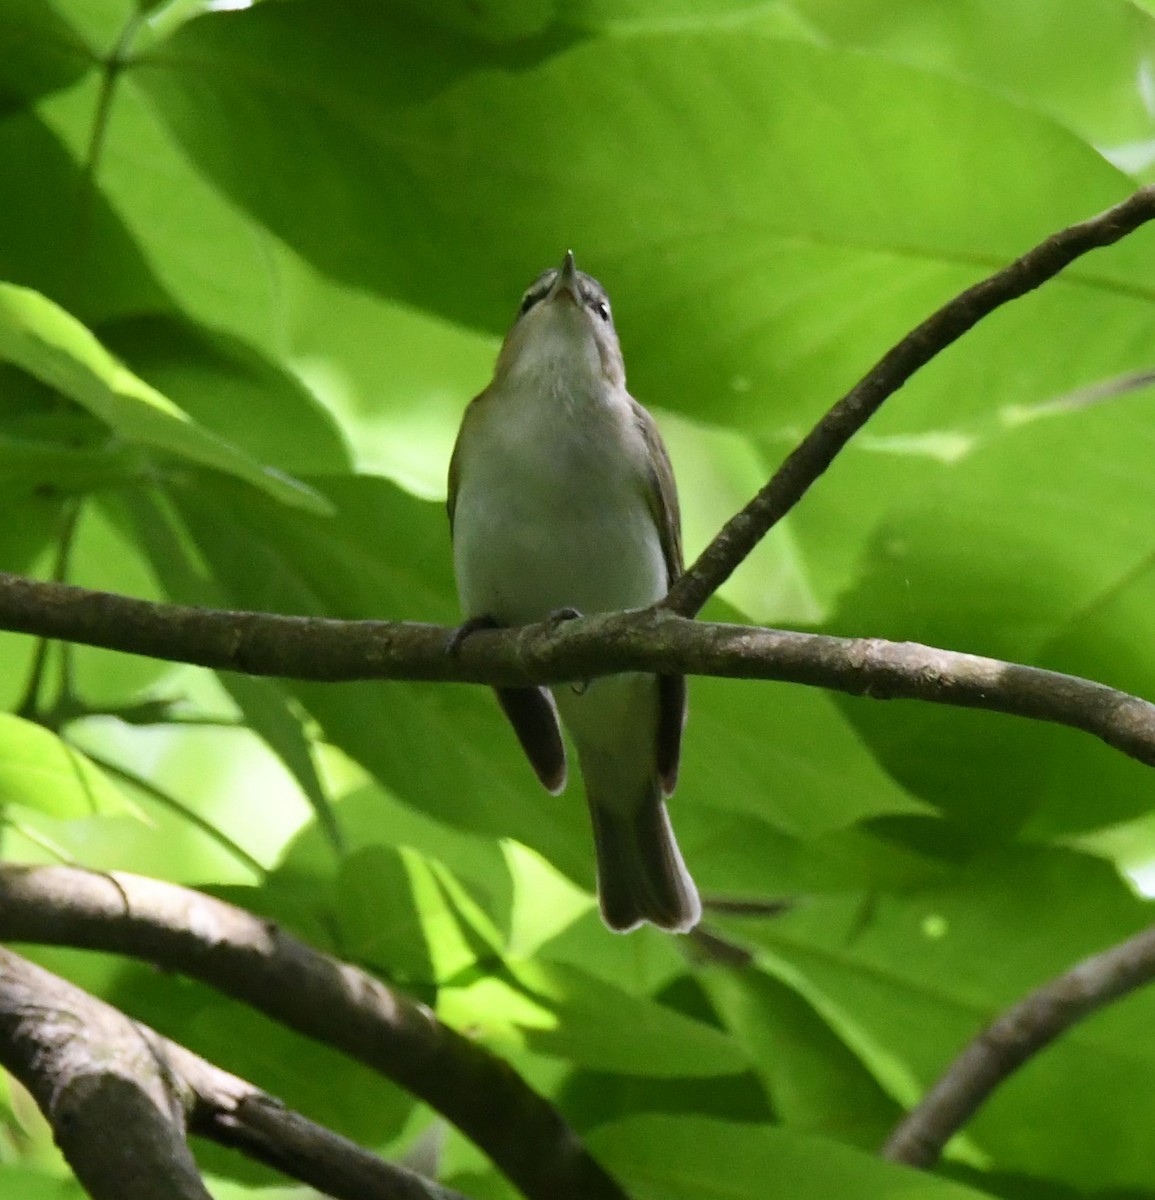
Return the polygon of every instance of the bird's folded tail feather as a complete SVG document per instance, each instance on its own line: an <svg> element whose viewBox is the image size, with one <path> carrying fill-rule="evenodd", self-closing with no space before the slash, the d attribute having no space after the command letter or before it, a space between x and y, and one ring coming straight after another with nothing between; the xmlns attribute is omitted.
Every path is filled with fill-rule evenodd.
<svg viewBox="0 0 1155 1200"><path fill-rule="evenodd" d="M687 932L699 922L702 908L696 887L687 870L675 838L656 778L647 782L647 793L637 805L626 807L601 803L594 794L588 795L596 850L599 899L603 918L611 930L625 933L647 921L670 932Z"/></svg>

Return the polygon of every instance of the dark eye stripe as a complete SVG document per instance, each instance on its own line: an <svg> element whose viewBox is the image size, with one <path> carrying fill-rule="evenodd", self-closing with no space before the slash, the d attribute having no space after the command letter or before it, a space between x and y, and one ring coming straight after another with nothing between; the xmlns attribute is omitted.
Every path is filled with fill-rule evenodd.
<svg viewBox="0 0 1155 1200"><path fill-rule="evenodd" d="M527 292L523 299L519 309L519 314L524 314L543 299L549 288L542 288Z"/></svg>
<svg viewBox="0 0 1155 1200"><path fill-rule="evenodd" d="M519 310L519 317L527 312L545 297L557 274L556 269L549 269L534 280L524 295Z"/></svg>

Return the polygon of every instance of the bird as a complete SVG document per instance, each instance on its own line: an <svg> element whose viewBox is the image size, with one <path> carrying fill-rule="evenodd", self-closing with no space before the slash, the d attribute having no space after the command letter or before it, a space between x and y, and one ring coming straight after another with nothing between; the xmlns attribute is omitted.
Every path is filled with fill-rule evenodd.
<svg viewBox="0 0 1155 1200"><path fill-rule="evenodd" d="M662 600L683 568L679 504L671 462L654 419L626 390L625 367L607 293L594 277L578 270L571 250L558 268L547 269L530 284L499 352L491 383L467 405L449 464L448 503L455 578L464 619L462 635L481 627L509 627L585 614L643 608ZM607 928L624 934L647 922L667 932L686 933L700 921L701 902L676 840L664 802L676 785L687 704L685 677L631 672L548 687L497 687L496 696L540 782L555 795L566 786L567 760L559 719L576 748L591 819L600 910Z"/></svg>

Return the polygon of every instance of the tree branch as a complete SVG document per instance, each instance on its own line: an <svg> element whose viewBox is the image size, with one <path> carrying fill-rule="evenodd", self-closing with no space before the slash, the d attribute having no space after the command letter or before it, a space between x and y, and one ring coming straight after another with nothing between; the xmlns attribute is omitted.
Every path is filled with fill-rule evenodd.
<svg viewBox="0 0 1155 1200"><path fill-rule="evenodd" d="M0 1062L28 1088L51 1125L56 1140L83 1187L96 1200L210 1200L186 1142L184 1105L158 1060L153 1046L129 1018L7 950L0 949Z"/></svg>
<svg viewBox="0 0 1155 1200"><path fill-rule="evenodd" d="M291 1110L260 1089L224 1071L173 1042L164 1041L166 1062L191 1089L196 1100L189 1115L190 1132L237 1150L338 1200L467 1200L461 1194L427 1180L409 1170L386 1162L345 1138Z"/></svg>
<svg viewBox="0 0 1155 1200"><path fill-rule="evenodd" d="M997 1086L1020 1066L1078 1022L1100 1008L1155 978L1155 926L1101 953L1088 958L1023 998L979 1034L953 1063L919 1103L895 1128L881 1151L882 1157L919 1167L933 1167L949 1139L973 1116Z"/></svg>
<svg viewBox="0 0 1155 1200"><path fill-rule="evenodd" d="M998 307L1040 286L1088 251L1115 243L1155 216L1155 185L1149 185L1101 214L1057 232L1000 271L960 293L900 341L843 398L836 403L785 460L771 479L741 512L732 517L684 575L674 585L662 605L685 616L694 616L779 520L793 508L853 436L914 373Z"/></svg>
<svg viewBox="0 0 1155 1200"><path fill-rule="evenodd" d="M1000 712L1065 725L1088 732L1136 760L1155 767L1155 704L1083 678L964 653L878 639L856 639L689 620L660 608L473 634L453 656L445 650L452 631L445 627L407 622L353 621L212 610L156 603L0 573L0 627L224 670L324 681L379 679L525 685L587 679L626 670L777 680L881 699L913 699Z"/></svg>
<svg viewBox="0 0 1155 1200"><path fill-rule="evenodd" d="M501 1171L532 1200L626 1200L624 1191L589 1154L555 1109L499 1059L438 1021L433 1012L360 970L319 953L268 922L214 898L177 886L119 872L106 874L70 867L24 867L0 864L0 939L72 946L128 955L194 977L379 1071L439 1111L488 1154Z"/></svg>
<svg viewBox="0 0 1155 1200"><path fill-rule="evenodd" d="M185 1139L187 1131L238 1149L339 1200L466 1200L462 1197L382 1160L286 1108L269 1095L132 1020L114 1008L9 951L0 949L0 1060L31 1090L79 1180L96 1200L210 1200Z"/></svg>

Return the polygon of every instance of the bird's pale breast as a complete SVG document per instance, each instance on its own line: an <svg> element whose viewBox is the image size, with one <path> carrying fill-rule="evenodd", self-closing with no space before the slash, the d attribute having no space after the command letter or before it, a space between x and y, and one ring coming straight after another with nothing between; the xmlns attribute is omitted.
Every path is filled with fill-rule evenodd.
<svg viewBox="0 0 1155 1200"><path fill-rule="evenodd" d="M585 613L647 606L667 591L667 574L658 533L647 500L646 448L624 392L601 395L564 392L529 393L521 386L514 391L487 395L461 462L454 522L455 569L464 612L471 616L488 615L511 625L535 621L560 608L573 607Z"/></svg>

